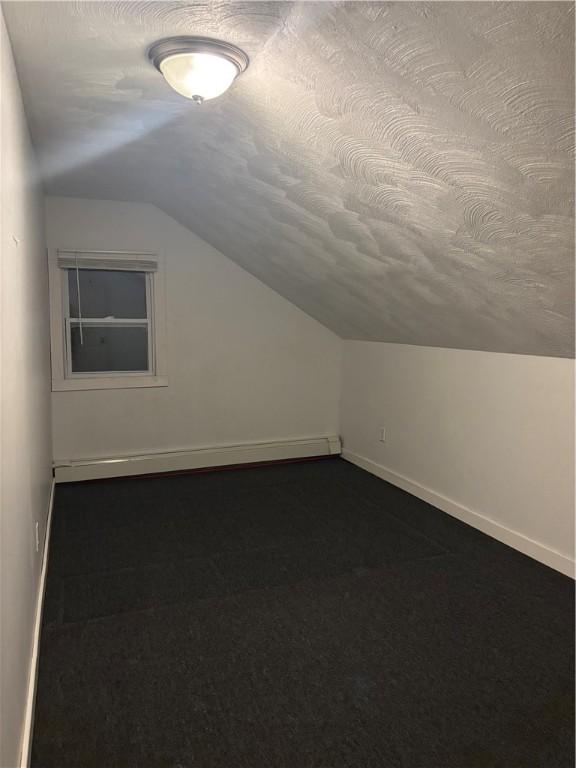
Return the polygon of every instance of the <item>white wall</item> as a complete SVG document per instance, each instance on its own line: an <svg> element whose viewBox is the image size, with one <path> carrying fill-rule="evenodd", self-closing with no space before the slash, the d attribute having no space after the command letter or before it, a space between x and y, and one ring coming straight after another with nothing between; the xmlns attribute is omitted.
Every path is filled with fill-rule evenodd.
<svg viewBox="0 0 576 768"><path fill-rule="evenodd" d="M47 239L50 248L129 250L143 249L163 254L167 263L167 340L168 388L53 392L54 454L57 460L85 458L258 441L338 434L341 342L334 334L303 313L154 206L142 204L62 198L47 198Z"/></svg>
<svg viewBox="0 0 576 768"><path fill-rule="evenodd" d="M1 579L1 727L0 766L11 768L19 763L41 561L42 544L46 526L51 480L49 351L47 275L40 190L34 185L35 173L34 161L6 29L0 12L1 80L1 114L0 163L1 171L1 332L0 355L1 377L1 520L0 557ZM35 523L39 521L40 553L35 552Z"/></svg>
<svg viewBox="0 0 576 768"><path fill-rule="evenodd" d="M574 552L574 360L413 346L350 341L343 344L342 432L345 455L372 471L495 536L565 572L570 570ZM379 427L387 427L386 443L379 442Z"/></svg>

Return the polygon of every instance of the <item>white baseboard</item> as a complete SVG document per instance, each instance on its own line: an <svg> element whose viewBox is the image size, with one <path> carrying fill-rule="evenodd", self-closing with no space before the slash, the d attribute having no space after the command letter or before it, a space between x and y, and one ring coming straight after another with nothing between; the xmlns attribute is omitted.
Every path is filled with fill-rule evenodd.
<svg viewBox="0 0 576 768"><path fill-rule="evenodd" d="M168 472L258 462L332 455L341 453L341 442L337 435L270 442L250 443L216 446L174 451L76 460L54 460L55 482L74 482L84 480Z"/></svg>
<svg viewBox="0 0 576 768"><path fill-rule="evenodd" d="M33 633L32 655L31 656L25 713L20 762L20 768L28 768L30 764L33 730L33 726L38 670L40 638L41 634L42 618L47 572L49 547L55 489L55 481L52 480L50 493L45 535L42 551L42 559L40 579L37 596Z"/></svg>
<svg viewBox="0 0 576 768"><path fill-rule="evenodd" d="M571 558L497 522L454 501L421 484L356 453L345 449L341 452L343 458L419 498L477 529L554 569L573 578L575 574L575 562Z"/></svg>

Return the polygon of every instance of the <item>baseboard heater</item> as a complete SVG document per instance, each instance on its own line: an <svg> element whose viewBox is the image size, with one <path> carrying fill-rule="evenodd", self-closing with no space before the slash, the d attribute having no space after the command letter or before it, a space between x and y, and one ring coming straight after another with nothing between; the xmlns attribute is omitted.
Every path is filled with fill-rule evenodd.
<svg viewBox="0 0 576 768"><path fill-rule="evenodd" d="M338 436L319 437L266 442L237 444L130 455L69 460L57 459L54 463L54 476L57 483L73 482L96 479L170 472L240 464L337 455L341 453L341 442Z"/></svg>

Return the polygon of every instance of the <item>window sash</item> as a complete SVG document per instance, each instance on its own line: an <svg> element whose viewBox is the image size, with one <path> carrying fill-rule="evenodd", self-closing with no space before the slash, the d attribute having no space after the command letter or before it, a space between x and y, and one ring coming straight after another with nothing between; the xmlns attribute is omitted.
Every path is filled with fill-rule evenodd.
<svg viewBox="0 0 576 768"><path fill-rule="evenodd" d="M150 320L146 318L113 318L109 317L101 318L83 318L69 316L66 320L83 326L90 325L106 325L119 326L124 325L133 326L148 325L150 324Z"/></svg>
<svg viewBox="0 0 576 768"><path fill-rule="evenodd" d="M154 331L155 327L153 313L154 304L153 299L153 272L145 273L146 297L146 318L129 319L125 318L86 318L70 317L70 309L68 283L68 270L73 267L61 268L62 275L64 314L64 341L65 379L84 379L97 378L154 376L156 371ZM147 326L148 360L148 369L141 371L131 371L115 370L91 372L73 372L72 367L72 356L71 333L72 325L79 325L86 326L137 327Z"/></svg>

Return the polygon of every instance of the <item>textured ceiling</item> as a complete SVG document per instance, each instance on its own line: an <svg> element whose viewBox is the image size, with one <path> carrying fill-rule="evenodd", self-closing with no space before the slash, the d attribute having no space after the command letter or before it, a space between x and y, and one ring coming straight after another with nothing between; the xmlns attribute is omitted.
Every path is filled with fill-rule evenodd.
<svg viewBox="0 0 576 768"><path fill-rule="evenodd" d="M572 3L484 2L317 3L7 2L4 6L33 132L49 193L153 202L318 320L347 338L558 356L573 356L573 281L574 7ZM199 108L173 93L146 60L145 49L158 38L179 34L213 35L240 45L251 57L251 66L226 95Z"/></svg>

